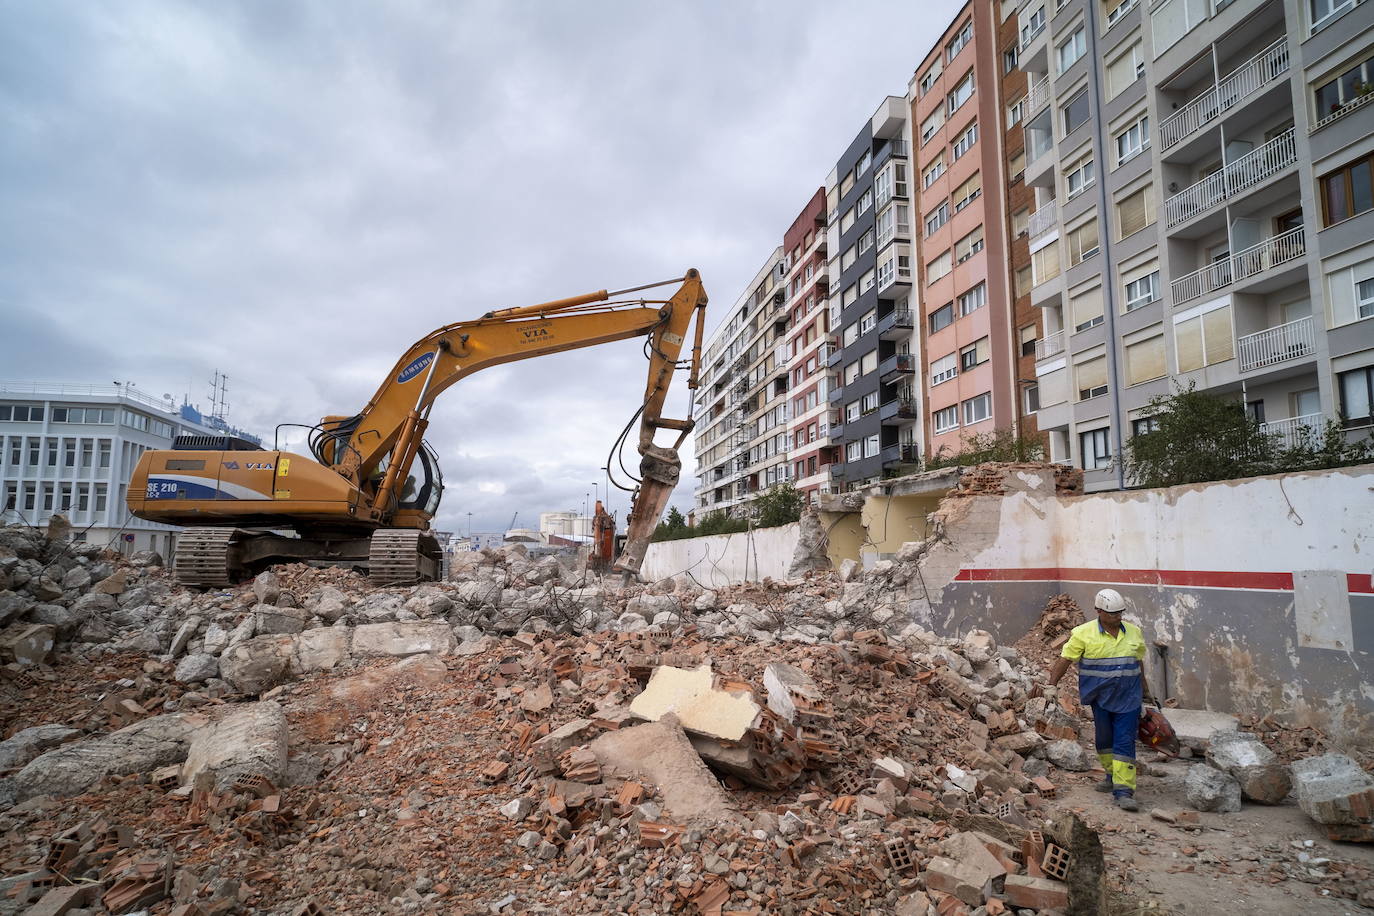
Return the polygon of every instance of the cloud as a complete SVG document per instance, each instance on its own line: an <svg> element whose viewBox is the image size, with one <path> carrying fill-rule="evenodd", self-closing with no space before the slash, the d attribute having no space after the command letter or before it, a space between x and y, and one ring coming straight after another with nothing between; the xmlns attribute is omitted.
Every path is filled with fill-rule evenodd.
<svg viewBox="0 0 1374 916"><path fill-rule="evenodd" d="M885 93L902 94L913 66L957 7L886 3L646 4L317 0L290 4L131 2L112 7L54 0L0 9L0 306L4 376L88 382L131 379L144 391L203 397L215 369L230 376L231 421L270 437L276 425L360 410L407 346L434 328L501 307L638 284L701 268L718 322ZM500 367L459 382L436 403L428 435L441 457L448 485L440 526L500 530L515 512L532 524L540 511L581 508L617 434L641 401L645 361L633 340ZM691 507L691 445L675 505ZM667 411L684 416L687 390L679 380Z"/></svg>

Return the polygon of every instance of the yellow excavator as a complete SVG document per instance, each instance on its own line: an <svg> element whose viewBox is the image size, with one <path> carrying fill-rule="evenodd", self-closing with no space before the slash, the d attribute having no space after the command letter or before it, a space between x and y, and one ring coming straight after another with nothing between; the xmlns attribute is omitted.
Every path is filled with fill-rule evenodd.
<svg viewBox="0 0 1374 916"><path fill-rule="evenodd" d="M678 450L693 426L690 407L685 420L661 415L674 371L687 368L689 390L697 387L707 299L697 269L680 278L611 292L605 290L541 304L491 311L478 319L444 326L415 343L398 361L367 405L353 416L328 416L307 429L310 456L260 448L235 436L178 436L171 449L144 452L126 490L130 513L150 521L187 526L177 542L174 570L180 584L205 587L226 586L282 562L363 569L379 584L436 580L441 570L440 546L430 527L444 486L436 457L422 437L436 396L460 379L489 366L635 337L644 337L649 372L639 419L639 474L627 526L626 544L613 569L637 575L649 540L681 471ZM681 284L669 299L644 298L642 291ZM678 361L694 318L694 341L688 363ZM654 443L659 429L677 433L671 447ZM633 417L611 451L616 455L635 422Z"/></svg>

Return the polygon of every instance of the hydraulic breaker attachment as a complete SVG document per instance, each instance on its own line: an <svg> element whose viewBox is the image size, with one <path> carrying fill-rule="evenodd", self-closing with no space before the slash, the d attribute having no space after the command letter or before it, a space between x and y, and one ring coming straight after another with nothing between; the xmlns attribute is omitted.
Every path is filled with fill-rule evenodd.
<svg viewBox="0 0 1374 916"><path fill-rule="evenodd" d="M635 494L627 526L627 538L622 552L613 567L613 571L637 575L640 571L648 544L680 475L681 461L675 449L649 445L642 456L640 464L641 483Z"/></svg>

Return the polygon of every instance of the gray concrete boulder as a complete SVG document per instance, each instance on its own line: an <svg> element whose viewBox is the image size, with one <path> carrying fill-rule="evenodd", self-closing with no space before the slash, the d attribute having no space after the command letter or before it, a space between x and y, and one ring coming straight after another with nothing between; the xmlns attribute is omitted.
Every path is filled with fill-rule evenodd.
<svg viewBox="0 0 1374 916"><path fill-rule="evenodd" d="M344 627L329 627L304 631L296 637L294 651L289 667L291 672L298 675L315 671L332 669L351 659L352 631Z"/></svg>
<svg viewBox="0 0 1374 916"><path fill-rule="evenodd" d="M87 614L112 612L116 607L116 601L113 595L100 592L89 592L76 600L72 605L73 609Z"/></svg>
<svg viewBox="0 0 1374 916"><path fill-rule="evenodd" d="M259 603L272 605L276 604L280 595L280 588L277 576L269 570L261 573L253 580L252 589Z"/></svg>
<svg viewBox="0 0 1374 916"><path fill-rule="evenodd" d="M311 616L310 612L302 608L284 607L259 602L253 609L253 615L255 622L255 631L258 635L281 634L295 634L303 631Z"/></svg>
<svg viewBox="0 0 1374 916"><path fill-rule="evenodd" d="M196 653L187 656L178 663L174 672L174 677L178 682L190 684L203 682L212 678L218 677L220 672L220 662L216 656L205 653Z"/></svg>
<svg viewBox="0 0 1374 916"><path fill-rule="evenodd" d="M56 628L60 635L65 635L77 630L90 614L84 614L74 609L57 604L42 603L35 606L29 614L28 619L34 623L50 625Z"/></svg>
<svg viewBox="0 0 1374 916"><path fill-rule="evenodd" d="M185 758L194 728L179 713L149 718L107 735L61 746L32 760L14 778L20 800L40 795L70 796L81 793L104 777L144 772L181 761Z"/></svg>
<svg viewBox="0 0 1374 916"><path fill-rule="evenodd" d="M78 566L67 571L63 576L60 585L65 590L83 590L90 586L93 581L89 571L83 567Z"/></svg>
<svg viewBox="0 0 1374 916"><path fill-rule="evenodd" d="M165 565L164 558L157 552L153 550L144 550L133 553L129 559L130 565L139 568L161 567Z"/></svg>
<svg viewBox="0 0 1374 916"><path fill-rule="evenodd" d="M0 627L5 626L27 614L34 604L32 599L12 591L0 591Z"/></svg>
<svg viewBox="0 0 1374 916"><path fill-rule="evenodd" d="M56 724L48 724L24 729L0 743L0 772L24 766L44 752L75 738L81 734L80 730Z"/></svg>
<svg viewBox="0 0 1374 916"><path fill-rule="evenodd" d="M324 621L331 624L345 616L352 600L340 590L332 586L323 586L305 601L305 606Z"/></svg>
<svg viewBox="0 0 1374 916"><path fill-rule="evenodd" d="M450 654L457 643L452 630L446 622L409 622L405 623L382 623L362 625L354 629L351 650L353 655L360 658L386 656L405 656L423 653Z"/></svg>
<svg viewBox="0 0 1374 916"><path fill-rule="evenodd" d="M1205 710L1183 709L1166 709L1163 713L1173 728L1178 739L1183 746L1199 753L1205 752L1214 733L1218 731L1237 731L1239 722L1235 716Z"/></svg>
<svg viewBox="0 0 1374 916"><path fill-rule="evenodd" d="M808 507L801 515L799 522L799 537L790 562L787 574L789 578L798 578L812 571L823 571L831 569L832 565L828 555L828 534L815 507Z"/></svg>
<svg viewBox="0 0 1374 916"><path fill-rule="evenodd" d="M1281 804L1292 789L1292 782L1288 768L1253 734L1221 730L1213 733L1206 755L1207 762L1232 776L1239 782L1243 796L1249 800L1264 804Z"/></svg>
<svg viewBox="0 0 1374 916"><path fill-rule="evenodd" d="M1200 811L1223 813L1233 813L1241 810L1241 788L1239 782L1232 776L1207 764L1198 764L1190 767L1185 780L1185 791L1189 805Z"/></svg>
<svg viewBox="0 0 1374 916"><path fill-rule="evenodd" d="M1044 755L1049 762L1063 770L1082 772L1092 769L1096 760L1077 741L1065 739L1049 742L1044 749Z"/></svg>
<svg viewBox="0 0 1374 916"><path fill-rule="evenodd" d="M1331 753L1296 761L1292 766L1292 775L1300 808L1317 823L1328 825L1355 825L1369 821L1368 815L1356 811L1352 804L1352 795L1363 810L1368 804L1368 792L1374 788L1374 780L1351 758L1342 754Z"/></svg>
<svg viewBox="0 0 1374 916"><path fill-rule="evenodd" d="M220 676L238 691L247 694L257 694L286 681L295 648L295 639L286 633L256 637L229 647L220 658Z"/></svg>
<svg viewBox="0 0 1374 916"><path fill-rule="evenodd" d="M232 786L240 777L263 776L279 787L284 784L287 766L288 746L288 728L285 714L278 704L268 701L240 706L219 721L198 730L192 737L181 773L182 784L193 784L201 773L212 773L216 790L223 791Z"/></svg>

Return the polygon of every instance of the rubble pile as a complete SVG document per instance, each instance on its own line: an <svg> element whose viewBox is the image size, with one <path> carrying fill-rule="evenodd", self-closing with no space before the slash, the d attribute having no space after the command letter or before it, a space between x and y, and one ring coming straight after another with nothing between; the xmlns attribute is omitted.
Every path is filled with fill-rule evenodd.
<svg viewBox="0 0 1374 916"><path fill-rule="evenodd" d="M1000 645L982 629L944 639L911 622L891 598L893 584L911 572L910 556L867 569L810 570L802 580L705 591L686 578L643 585L589 574L553 557L531 558L521 546L462 557L446 582L377 589L351 571L284 566L235 588L197 593L175 587L154 556L125 560L26 529L0 529L0 663L0 913L202 913L967 913L1087 911L1128 888L1105 874L1100 842L1059 797L1069 786L1099 778L1087 712L1039 698L1043 654L1076 622L1074 605L1061 595L1019 647ZM1207 735L1189 772L1209 779L1208 812L1253 800L1278 804L1295 788L1301 808L1341 839L1368 839L1374 785L1356 763L1317 758L1290 766L1247 732ZM1364 872L1348 871L1329 893L1374 896Z"/></svg>

